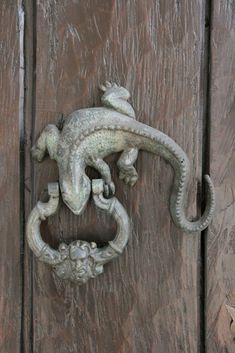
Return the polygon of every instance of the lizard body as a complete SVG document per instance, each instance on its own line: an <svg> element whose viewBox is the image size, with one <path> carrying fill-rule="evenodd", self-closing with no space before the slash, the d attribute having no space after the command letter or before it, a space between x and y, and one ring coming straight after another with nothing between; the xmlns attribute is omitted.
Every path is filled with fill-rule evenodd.
<svg viewBox="0 0 235 353"><path fill-rule="evenodd" d="M123 151L117 163L120 171L119 177L132 187L137 180L138 175L133 165L137 158L139 149L160 155L173 167L175 173L173 188L170 201L170 209L173 220L182 230L189 232L201 231L207 227L211 220L214 208L214 188L209 176L205 176L207 195L207 205L203 216L197 221L191 222L186 219L185 212L185 204L186 192L190 171L189 160L184 152L170 137L159 131L135 120L134 110L127 101L130 95L127 90L114 84L107 83L102 88L105 92L102 98L103 107L83 109L74 112L68 116L61 131L54 125L48 125L42 133L33 148L33 155L39 162L43 159L47 150L51 159L56 159L59 169L60 186L63 200L72 211L79 216L85 208L91 192L91 183L85 172L86 167L90 166L98 170L106 185L106 195L115 193L115 187L112 181L109 167L103 159L113 153Z"/></svg>

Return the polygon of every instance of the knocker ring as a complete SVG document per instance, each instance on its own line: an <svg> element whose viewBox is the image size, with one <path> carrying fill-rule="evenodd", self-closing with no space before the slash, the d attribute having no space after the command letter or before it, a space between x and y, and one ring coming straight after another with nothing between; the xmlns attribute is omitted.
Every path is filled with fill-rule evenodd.
<svg viewBox="0 0 235 353"><path fill-rule="evenodd" d="M52 266L53 270L58 277L80 284L87 282L89 278L95 277L103 272L103 265L110 261L122 253L128 241L130 233L130 224L128 216L125 210L119 201L114 197L107 199L103 197L104 187L103 179L92 180L92 194L96 207L111 215L117 221L117 233L114 240L108 242L106 246L98 248L96 243L78 240L74 241L68 245L61 243L58 250L54 250L46 243L43 240L40 233L40 224L48 217L56 213L59 203L59 188L58 183L52 183L48 184L48 193L50 197L48 203L43 203L39 201L31 212L27 225L27 237L29 246L39 260Z"/></svg>

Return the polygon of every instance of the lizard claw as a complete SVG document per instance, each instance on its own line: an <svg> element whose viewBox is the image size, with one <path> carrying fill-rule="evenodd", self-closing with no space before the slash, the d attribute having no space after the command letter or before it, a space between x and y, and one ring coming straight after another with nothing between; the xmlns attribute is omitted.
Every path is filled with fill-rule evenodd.
<svg viewBox="0 0 235 353"><path fill-rule="evenodd" d="M109 89L112 88L117 88L119 87L118 84L117 84L113 82L106 81L104 84L100 84L99 88L104 92Z"/></svg>
<svg viewBox="0 0 235 353"><path fill-rule="evenodd" d="M115 193L115 184L112 182L108 183L105 183L104 186L104 194L106 197L113 196Z"/></svg>
<svg viewBox="0 0 235 353"><path fill-rule="evenodd" d="M106 86L102 84L100 84L99 87L104 93L106 90Z"/></svg>
<svg viewBox="0 0 235 353"><path fill-rule="evenodd" d="M44 151L34 145L31 150L31 154L33 159L39 162L41 162L43 160L45 153Z"/></svg>
<svg viewBox="0 0 235 353"><path fill-rule="evenodd" d="M127 185L131 186L131 187L135 185L138 179L138 174L134 167L131 168L131 169L127 171L128 170L121 170L119 174L119 178L124 181Z"/></svg>

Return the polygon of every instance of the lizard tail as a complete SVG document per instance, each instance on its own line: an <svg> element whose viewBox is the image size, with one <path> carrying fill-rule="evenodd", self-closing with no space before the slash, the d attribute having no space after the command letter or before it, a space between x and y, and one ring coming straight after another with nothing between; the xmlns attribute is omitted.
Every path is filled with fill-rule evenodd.
<svg viewBox="0 0 235 353"><path fill-rule="evenodd" d="M170 163L174 170L174 181L172 193L170 199L170 209L171 215L176 225L185 232L191 233L201 231L208 227L212 219L215 207L215 193L213 184L209 176L205 175L205 181L206 207L204 212L200 219L195 221L188 221L185 214L186 197L190 171L190 164L187 156L181 148L168 136L154 129L147 127L143 125L143 130L145 129L143 135L150 138L147 142L147 139L141 149L146 149L150 152L161 155L168 163Z"/></svg>
<svg viewBox="0 0 235 353"><path fill-rule="evenodd" d="M185 189L186 185L182 186L181 181L183 181L183 176L180 182L176 182L178 190L177 189L176 195L174 188L170 201L170 208L172 217L177 226L186 232L191 232L189 233L201 231L208 227L212 219L215 207L215 197L214 186L208 174L204 176L205 183L206 203L206 207L204 212L200 219L194 222L191 222L187 220L185 215L184 208Z"/></svg>

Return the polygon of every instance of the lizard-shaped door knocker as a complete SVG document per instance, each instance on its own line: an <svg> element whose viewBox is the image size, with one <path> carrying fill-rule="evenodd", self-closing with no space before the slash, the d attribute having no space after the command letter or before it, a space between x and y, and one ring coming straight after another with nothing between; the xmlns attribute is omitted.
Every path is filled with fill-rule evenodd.
<svg viewBox="0 0 235 353"><path fill-rule="evenodd" d="M143 150L160 155L174 168L174 182L170 200L170 211L173 221L179 228L188 233L201 231L207 227L211 221L214 210L215 202L214 187L209 176L205 174L206 190L206 207L204 213L200 219L194 222L187 221L185 214L185 207L186 191L190 172L189 161L183 150L169 137L163 133L149 126L135 120L135 113L128 100L130 95L127 89L107 81L101 88L104 93L101 99L103 107L82 109L74 112L65 119L61 131L54 124L46 125L32 149L32 155L35 160L41 162L47 153L57 162L59 170L59 187L57 183L48 186L50 199L48 203L38 202L30 215L27 226L27 236L30 247L39 259L52 265L56 274L62 278L82 283L102 272L103 265L122 252L127 243L130 231L129 219L125 210L118 200L114 197L115 187L111 177L110 169L104 158L115 152L122 152L117 164L119 169L119 178L132 187L139 177L134 166L139 150ZM82 241L75 241L69 245L61 244L58 250L54 250L42 240L39 227L42 220L56 212L59 198L59 188L64 202L75 215L81 215L87 204L92 191L95 205L114 217L118 225L118 232L114 240L102 248L97 248L96 244ZM91 181L85 172L87 165L95 168L100 174L102 179Z"/></svg>

